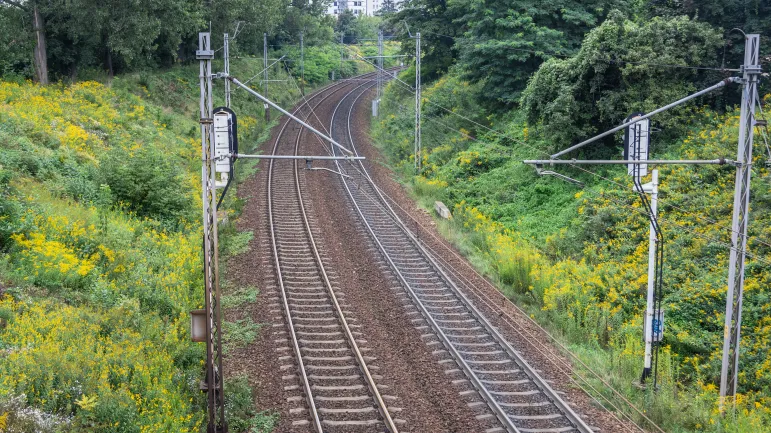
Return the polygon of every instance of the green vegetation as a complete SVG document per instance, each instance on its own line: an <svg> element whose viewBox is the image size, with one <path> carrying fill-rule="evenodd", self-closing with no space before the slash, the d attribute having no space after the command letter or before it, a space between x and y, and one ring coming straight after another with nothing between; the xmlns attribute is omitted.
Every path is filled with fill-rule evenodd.
<svg viewBox="0 0 771 433"><path fill-rule="evenodd" d="M235 349L243 348L254 342L261 325L254 323L250 317L232 322L223 321L223 352L227 354Z"/></svg>
<svg viewBox="0 0 771 433"><path fill-rule="evenodd" d="M55 430L132 432L165 430L194 432L203 419L196 402L198 395L190 386L200 374L201 348L189 343L187 312L200 303L199 228L194 219L196 190L194 171L196 148L193 121L148 103L122 88L109 88L94 82L49 87L2 82L0 88L0 121L2 182L0 243L4 251L4 284L10 287L2 299L3 310L12 312L7 325L0 333L3 354L0 358L0 400L62 418ZM117 157L135 156L147 162L151 151L166 157L160 163L167 171L135 164L134 186L106 171ZM173 186L163 198L149 194L155 182ZM129 194L138 201L126 202Z"/></svg>
<svg viewBox="0 0 771 433"><path fill-rule="evenodd" d="M249 433L269 433L278 425L278 414L264 411L260 412L255 409L253 401L253 392L246 376L239 376L227 381L225 385L228 390L228 398L226 402L226 413L230 429L233 431Z"/></svg>
<svg viewBox="0 0 771 433"><path fill-rule="evenodd" d="M397 82L390 83L371 133L422 205L430 210L434 200L443 200L454 212L451 222L438 221L440 230L509 296L666 431L755 432L771 427L771 383L768 339L769 279L769 194L765 150L756 152L753 178L752 213L744 303L741 371L736 416L719 417L716 385L719 375L734 172L732 167L659 166L661 182L660 221L665 236L664 301L666 332L659 359L659 391L639 389L631 384L640 379L643 349L641 334L647 279L648 220L624 167L558 167L554 170L586 183L584 188L550 177L540 177L520 160L542 158L618 123L631 112L653 109L724 78L716 71L663 67L655 65L718 65L721 60L725 32L711 20L682 16L679 7L660 7L657 12L619 4L620 12L598 7L574 20L575 26L544 20L539 9L526 8L518 2L449 2L445 9L431 0L413 0L412 7L424 6L425 14L409 8L394 15L416 27L424 26L451 39L426 32L424 65L431 64L423 79L433 79L424 87L422 172L414 174L412 91ZM654 118L653 155L662 159L733 157L738 139L738 89L730 87L720 93ZM746 32L758 31L769 16L765 7L740 12L726 4L729 22L741 22ZM621 148L619 134L570 156L618 160ZM726 48L726 66L737 66L736 45ZM599 381L589 382L611 401L618 402ZM508 41L504 29L520 29L516 40ZM544 37L528 44L529 30ZM402 81L411 82L414 69L403 72ZM497 25L480 28L486 16ZM579 366L575 374L588 375ZM464 24L453 30L448 23Z"/></svg>
<svg viewBox="0 0 771 433"><path fill-rule="evenodd" d="M227 285L223 284L222 290L223 290L222 302L223 308L237 308L247 304L256 302L259 291L256 287L248 286L232 288Z"/></svg>
<svg viewBox="0 0 771 433"><path fill-rule="evenodd" d="M212 49L219 50L224 32L231 33L231 74L246 81L262 69L262 32L269 32L270 58L286 57L271 67L270 97L281 106L292 106L300 97L300 84L288 75L300 76L298 36L305 35L305 90L327 83L333 72L339 78L374 70L359 58L377 53L373 43L343 47L343 62L335 31L349 35L347 43L376 34L381 19L349 17L344 24L326 16L326 2L224 1L210 3L180 0L118 4L88 1L0 1L0 246L0 431L197 432L206 424L203 398L198 388L204 356L203 347L189 341L189 310L202 308L200 201L199 70L194 60L198 31L212 27ZM232 431L270 432L279 416L255 411L247 381L235 378L228 408ZM268 138L273 123L265 123L263 104L235 88L232 107L238 114L241 150L250 152ZM219 231L224 269L227 258L247 252L254 233L227 223ZM226 351L247 347L257 337L260 326L248 318L226 323ZM257 288L225 285L223 302L227 308L244 307L257 300ZM244 202L235 195L234 187L222 206L229 221L240 215ZM241 161L236 180L241 181L256 170L254 161ZM220 81L216 82L214 106L225 105ZM399 44L388 43L385 54L395 54ZM223 68L219 54L213 69Z"/></svg>
<svg viewBox="0 0 771 433"><path fill-rule="evenodd" d="M245 253L250 250L248 244L253 238L253 231L248 230L236 233L230 236L224 237L220 248L225 256L233 256Z"/></svg>
<svg viewBox="0 0 771 433"><path fill-rule="evenodd" d="M159 73L145 72L115 77L110 88L97 82L40 86L28 82L0 81L0 231L2 293L0 297L0 424L9 431L168 432L198 432L206 420L198 384L202 372L203 346L190 342L188 311L203 305L200 257L200 144L198 120L198 66L192 65ZM272 124L265 124L262 104L237 90L232 104L239 113L239 131L243 149L248 151L267 138ZM223 256L244 252L253 234L236 232L233 224L224 225L222 233ZM260 325L242 321L229 328L228 348L240 347L254 340ZM225 288L224 304L235 307L255 301L258 291L254 287ZM272 87L282 105L291 105L301 94L291 79ZM233 73L244 77L261 68L261 59L241 58L232 62ZM277 416L254 413L254 419L242 419L254 431L269 431ZM224 206L233 218L243 204L232 194ZM276 70L276 78L289 78L282 69ZM255 168L246 165L240 179ZM220 91L214 105L223 105Z"/></svg>
<svg viewBox="0 0 771 433"><path fill-rule="evenodd" d="M7 77L33 78L44 85L54 80L110 79L116 74L164 68L194 60L199 31L211 30L212 48L218 50L223 46L223 33L231 35L230 52L232 57L263 54L263 35L267 32L270 49L297 47L303 33L313 83L324 81L333 69L338 77L356 74L356 63L346 61L341 72L329 64L334 59L339 66L339 47L331 46L343 35L345 44L356 44L362 39L375 38L382 23L379 17L355 16L349 11L336 18L326 14L329 1L295 0L289 3L272 0L229 0L213 2L202 2L190 0L165 0L161 2L137 0L132 3L108 3L91 0L56 0L43 2L38 0L0 0L0 75ZM299 56L291 56L292 68L297 69Z"/></svg>

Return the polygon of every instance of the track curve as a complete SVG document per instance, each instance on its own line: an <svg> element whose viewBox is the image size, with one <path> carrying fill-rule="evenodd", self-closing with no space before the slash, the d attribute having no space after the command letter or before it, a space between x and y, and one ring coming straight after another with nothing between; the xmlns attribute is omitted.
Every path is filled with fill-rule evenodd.
<svg viewBox="0 0 771 433"><path fill-rule="evenodd" d="M448 374L456 374L471 383L470 391L478 394L498 423L488 431L531 432L577 432L588 433L593 431L522 356L518 354L500 333L470 301L456 283L452 274L427 250L393 210L361 162L337 161L335 166L340 173L341 186L380 253L420 313L426 326L443 349L435 352L445 352L448 356L440 362L450 362L458 368L447 368ZM334 110L330 124L332 137L358 154L351 131L350 118L357 101L366 91L346 94Z"/></svg>
<svg viewBox="0 0 771 433"><path fill-rule="evenodd" d="M373 358L364 355L366 342L356 328L345 309L344 296L335 285L335 276L325 263L325 259L313 234L316 230L310 203L304 197L305 172L295 160L270 160L267 189L270 238L282 308L289 332L289 341L296 364L296 379L305 397L307 416L293 422L293 432L307 428L317 432L398 432L396 422L391 416L387 405L376 384L377 375L371 373ZM296 155L305 129L290 120L285 120L274 142L273 155ZM295 110L295 115L306 120L314 108L327 99L340 93L349 94L367 84L336 83L321 90ZM303 413L302 407L294 413Z"/></svg>

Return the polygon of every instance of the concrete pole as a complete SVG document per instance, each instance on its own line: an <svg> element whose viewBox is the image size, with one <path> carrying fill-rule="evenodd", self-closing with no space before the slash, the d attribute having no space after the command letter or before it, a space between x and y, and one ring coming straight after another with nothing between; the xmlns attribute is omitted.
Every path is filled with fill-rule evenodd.
<svg viewBox="0 0 771 433"><path fill-rule="evenodd" d="M301 92L303 96L305 95L304 82L305 82L304 77L304 34L302 31L300 34L300 44L301 56L300 60L301 76Z"/></svg>
<svg viewBox="0 0 771 433"><path fill-rule="evenodd" d="M419 173L421 166L421 109L422 102L421 97L421 54L420 33L416 32L416 67L415 84L416 88L415 97L415 147L414 151L415 155L415 169L416 173Z"/></svg>
<svg viewBox="0 0 771 433"><path fill-rule="evenodd" d="M230 73L229 50L229 34L225 32L224 37L224 45L223 49L224 65L224 71L229 77ZM229 80L225 80L225 91L226 107L231 108L231 89Z"/></svg>
<svg viewBox="0 0 771 433"><path fill-rule="evenodd" d="M337 79L342 79L343 75L343 63L344 37L344 33L341 33L340 38L340 68L339 78Z"/></svg>
<svg viewBox="0 0 771 433"><path fill-rule="evenodd" d="M264 63L264 93L265 97L268 97L268 54L267 33L264 33L264 47L263 51ZM265 118L266 122L270 122L270 108L268 104L264 104Z"/></svg>
<svg viewBox="0 0 771 433"><path fill-rule="evenodd" d="M382 30L379 30L378 35L378 59L377 63L378 67L377 74L377 94L376 98L379 102L382 94L382 84L383 78L382 74L383 64L383 34Z"/></svg>
<svg viewBox="0 0 771 433"><path fill-rule="evenodd" d="M658 170L652 170L652 182L643 186L643 192L651 194L651 199L650 203L651 211L651 220L649 230L649 260L648 267L647 300L644 335L645 345L644 367L641 379L642 384L651 374L652 361L653 331L655 300L656 264L657 239L656 232L653 221L657 218L658 187L659 183L658 174Z"/></svg>

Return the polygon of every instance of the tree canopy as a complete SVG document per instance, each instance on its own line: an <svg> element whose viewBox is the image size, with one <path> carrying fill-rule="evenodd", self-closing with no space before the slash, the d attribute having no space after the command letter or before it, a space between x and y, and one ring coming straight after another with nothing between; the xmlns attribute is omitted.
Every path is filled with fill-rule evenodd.
<svg viewBox="0 0 771 433"><path fill-rule="evenodd" d="M716 72L691 69L654 66L650 64L683 65L716 64L719 50L723 47L721 33L709 25L682 16L673 18L656 17L641 24L628 20L621 12L614 11L604 23L590 32L576 55L566 59L553 58L545 62L533 76L522 96L522 105L531 123L541 125L543 134L558 147L563 147L578 139L592 135L617 124L633 111L648 111L683 97L699 88L718 81L723 77ZM673 113L681 113L684 107L657 118L657 124L665 128L676 128L679 122L674 121Z"/></svg>
<svg viewBox="0 0 771 433"><path fill-rule="evenodd" d="M304 34L306 45L313 45L329 42L333 35L334 18L325 15L330 0L221 0L214 2L201 2L196 0L50 0L45 2L37 0L0 0L0 42L4 42L0 48L0 73L31 77L35 71L39 82L46 82L49 73L56 79L65 78L76 79L83 70L100 69L112 74L118 72L169 66L176 62L193 59L197 44L197 32L211 29L214 48L221 46L222 34L227 33L236 37L231 42L231 53L262 53L263 33L269 34L271 44L298 43L300 33Z"/></svg>

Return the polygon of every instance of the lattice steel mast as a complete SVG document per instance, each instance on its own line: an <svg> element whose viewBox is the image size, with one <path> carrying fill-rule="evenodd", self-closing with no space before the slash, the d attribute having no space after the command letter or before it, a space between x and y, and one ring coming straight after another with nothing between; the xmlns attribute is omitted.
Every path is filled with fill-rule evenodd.
<svg viewBox="0 0 771 433"><path fill-rule="evenodd" d="M742 83L742 94L735 188L732 224L731 247L729 264L728 283L720 389L722 411L727 396L736 396L741 332L742 299L744 286L745 254L747 242L752 154L755 120L756 92L761 69L759 62L759 46L760 38L758 34L746 35Z"/></svg>
<svg viewBox="0 0 771 433"><path fill-rule="evenodd" d="M221 315L218 267L218 241L216 207L217 203L215 186L214 131L212 114L213 110L212 93L212 71L211 62L215 55L210 45L210 33L202 31L199 35L199 50L195 53L200 62L200 113L202 160L203 245L203 262L205 287L206 349L206 376L203 388L207 393L207 412L208 420L207 433L227 433L227 423L225 419L224 392L222 369Z"/></svg>

